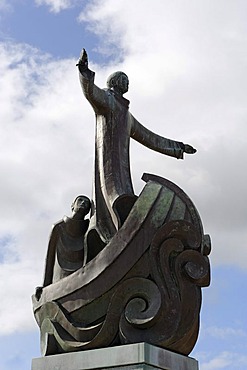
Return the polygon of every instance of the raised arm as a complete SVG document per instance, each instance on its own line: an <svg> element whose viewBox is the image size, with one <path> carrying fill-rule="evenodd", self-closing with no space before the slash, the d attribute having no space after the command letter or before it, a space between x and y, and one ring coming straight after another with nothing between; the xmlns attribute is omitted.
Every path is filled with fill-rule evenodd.
<svg viewBox="0 0 247 370"><path fill-rule="evenodd" d="M173 140L165 138L154 133L146 128L141 124L130 114L131 126L131 137L140 143L153 150L169 156L175 157L178 159L183 159L183 153L193 154L197 151L193 147L187 144Z"/></svg>
<svg viewBox="0 0 247 370"><path fill-rule="evenodd" d="M94 84L95 73L88 68L88 58L87 53L84 48L81 53L78 61L76 65L77 67L78 65L80 83L84 94L87 100L89 101L96 113L100 113L100 111L105 110L108 106L108 99L107 94L105 90L101 89Z"/></svg>

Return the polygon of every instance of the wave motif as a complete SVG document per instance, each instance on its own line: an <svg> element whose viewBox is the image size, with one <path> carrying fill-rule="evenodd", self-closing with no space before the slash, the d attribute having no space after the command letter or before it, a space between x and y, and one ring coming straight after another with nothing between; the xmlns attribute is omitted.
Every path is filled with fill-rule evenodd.
<svg viewBox="0 0 247 370"><path fill-rule="evenodd" d="M39 302L33 297L35 315L41 330L41 345L43 355L97 348L130 343L145 342L187 355L191 352L197 340L199 328L199 317L201 305L201 288L210 284L210 266L208 256L210 252L210 240L208 235L203 235L201 221L194 206L187 196L178 187L167 180L153 177L147 179L146 190L140 195L123 228L124 240L121 235L101 252L90 264L90 273L92 278L87 277L87 268L83 271L75 273L57 284L55 289L51 286L45 287L43 297ZM75 278L81 280L77 287L73 286ZM109 265L102 267L102 262L106 257ZM142 222L137 222L141 208ZM145 211L143 214L142 199L145 199ZM115 251L114 258L109 256L110 250ZM153 193L149 207L146 203ZM134 230L128 225L128 221L132 226L135 219ZM83 277L87 283L83 284Z"/></svg>

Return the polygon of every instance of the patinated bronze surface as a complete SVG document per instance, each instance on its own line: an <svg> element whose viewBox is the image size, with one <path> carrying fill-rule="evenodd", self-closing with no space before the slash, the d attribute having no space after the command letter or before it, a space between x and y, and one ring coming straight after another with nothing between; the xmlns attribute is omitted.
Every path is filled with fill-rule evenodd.
<svg viewBox="0 0 247 370"><path fill-rule="evenodd" d="M65 217L54 225L51 233L47 252L43 287L52 284L77 270L83 266L84 256L84 236L88 228L89 220L84 220L84 218L91 208L91 203L88 197L80 195L73 202L71 206L72 212L72 217ZM39 287L38 290L39 292L42 287Z"/></svg>
<svg viewBox="0 0 247 370"><path fill-rule="evenodd" d="M131 137L149 148L179 159L183 159L183 152L192 154L197 151L188 144L164 138L150 131L140 124L129 112L129 101L122 96L128 89L128 76L122 72L117 72L110 76L107 82L107 89L100 89L94 83L94 73L88 67L87 55L84 49L78 62L80 81L84 95L93 107L96 117L95 165L94 190L90 220L83 220L90 207L89 200L81 215L75 235L71 235L66 219L56 225L53 230L48 248L44 285L38 289L33 297L34 314L41 331L41 348L44 355L110 346L127 343L146 342L187 355L193 349L198 335L201 300L201 287L210 285L210 269L208 257L210 250L210 237L204 234L200 217L194 205L187 195L176 185L164 178L149 174L144 174L143 179L146 183L140 195L134 195L129 166L129 142Z"/></svg>
<svg viewBox="0 0 247 370"><path fill-rule="evenodd" d="M127 75L119 71L112 74L107 81L107 89L100 89L94 83L94 79L95 73L88 68L88 59L84 48L78 62L79 74L80 81L83 92L86 98L92 106L96 115L95 165L94 191L93 198L94 205L93 212L91 216L87 242L89 246L88 250L92 257L96 254L93 250L95 245L102 241L102 247L107 244L125 220L136 199L133 190L130 171L129 154L129 142L131 137L146 146L154 150L179 159L183 158L183 153L194 153L196 150L189 145L162 137L150 131L140 124L129 111L129 101L122 96L127 92L129 83Z"/></svg>

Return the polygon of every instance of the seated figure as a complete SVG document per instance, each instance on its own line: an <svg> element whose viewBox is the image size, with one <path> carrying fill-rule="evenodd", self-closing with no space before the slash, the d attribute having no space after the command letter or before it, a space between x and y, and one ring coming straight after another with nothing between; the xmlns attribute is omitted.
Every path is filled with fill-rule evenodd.
<svg viewBox="0 0 247 370"><path fill-rule="evenodd" d="M43 287L56 282L74 272L83 266L84 256L84 236L88 228L89 223L89 219L83 220L90 210L91 206L90 200L85 196L79 195L73 202L71 206L72 212L72 217L65 216L64 218L54 225L51 233L48 248L46 259L45 272Z"/></svg>

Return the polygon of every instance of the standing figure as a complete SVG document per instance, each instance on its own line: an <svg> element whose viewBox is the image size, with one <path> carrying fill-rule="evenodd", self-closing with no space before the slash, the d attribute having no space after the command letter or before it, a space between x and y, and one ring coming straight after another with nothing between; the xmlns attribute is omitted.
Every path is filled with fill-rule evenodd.
<svg viewBox="0 0 247 370"><path fill-rule="evenodd" d="M128 91L129 81L127 75L122 72L116 72L109 76L107 83L107 89L101 89L94 84L95 73L88 68L88 60L86 51L83 49L77 64L79 71L79 76L82 89L85 96L93 108L96 116L95 166L93 204L88 234L86 240L89 247L88 250L95 255L112 237L125 221L137 197L134 194L130 172L129 149L130 137L149 148L159 152L179 159L183 159L183 152L191 154L197 152L194 148L187 144L162 137L152 132L139 123L129 111L129 101L122 96ZM93 248L99 249L93 253Z"/></svg>

